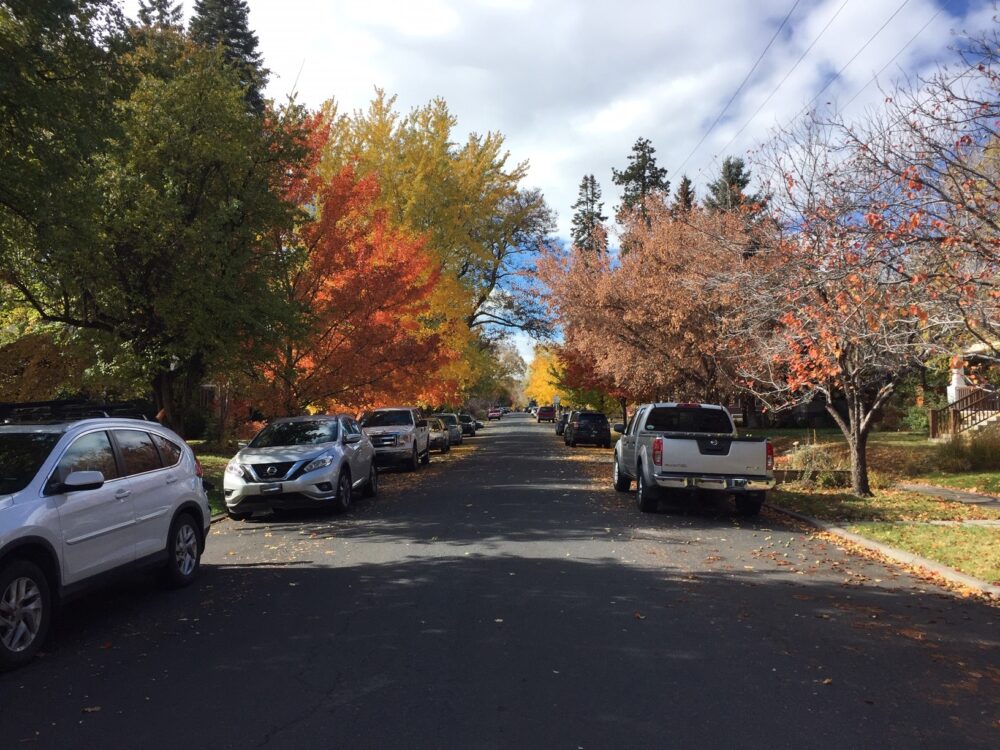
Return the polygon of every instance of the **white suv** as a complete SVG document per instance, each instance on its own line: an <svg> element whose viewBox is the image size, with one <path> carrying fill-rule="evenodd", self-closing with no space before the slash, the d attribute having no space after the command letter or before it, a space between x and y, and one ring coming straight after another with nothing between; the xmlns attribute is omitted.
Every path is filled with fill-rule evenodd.
<svg viewBox="0 0 1000 750"><path fill-rule="evenodd" d="M414 407L393 407L374 410L364 415L360 422L363 431L370 439L375 449L378 466L401 465L411 471L417 470L421 464L427 465L430 459L430 434L426 421L422 420L419 410Z"/></svg>
<svg viewBox="0 0 1000 750"><path fill-rule="evenodd" d="M50 424L0 424L0 670L27 663L43 643L56 603L90 586L109 572L155 564L168 585L185 586L196 576L211 519L201 468L189 447L173 432L155 423L129 419L100 418Z"/></svg>

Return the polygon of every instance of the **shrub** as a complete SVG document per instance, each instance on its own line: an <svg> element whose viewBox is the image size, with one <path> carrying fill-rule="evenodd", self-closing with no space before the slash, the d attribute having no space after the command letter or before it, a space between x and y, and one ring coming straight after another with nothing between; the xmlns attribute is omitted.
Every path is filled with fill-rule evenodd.
<svg viewBox="0 0 1000 750"><path fill-rule="evenodd" d="M971 471L987 471L1000 470L1000 432L993 430L971 436L954 438L938 446L933 457L933 463L938 470L948 473L957 473Z"/></svg>
<svg viewBox="0 0 1000 750"><path fill-rule="evenodd" d="M790 469L803 472L804 481L814 483L820 487L827 488L836 488L848 486L850 479L841 469L836 459L827 447L814 444L806 444L795 448L788 456L788 465Z"/></svg>
<svg viewBox="0 0 1000 750"><path fill-rule="evenodd" d="M910 406L902 420L902 424L909 432L924 433L929 432L929 419L927 407L921 406Z"/></svg>

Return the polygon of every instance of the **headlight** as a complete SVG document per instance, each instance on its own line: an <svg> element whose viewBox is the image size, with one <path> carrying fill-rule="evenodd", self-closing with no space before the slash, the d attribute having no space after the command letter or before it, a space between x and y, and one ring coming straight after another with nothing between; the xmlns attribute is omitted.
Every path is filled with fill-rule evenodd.
<svg viewBox="0 0 1000 750"><path fill-rule="evenodd" d="M243 469L237 458L235 457L226 465L225 473L229 475L241 478L244 476Z"/></svg>
<svg viewBox="0 0 1000 750"><path fill-rule="evenodd" d="M330 456L322 456L315 459L305 466L302 473L308 473L323 468L327 467L334 463L334 459Z"/></svg>

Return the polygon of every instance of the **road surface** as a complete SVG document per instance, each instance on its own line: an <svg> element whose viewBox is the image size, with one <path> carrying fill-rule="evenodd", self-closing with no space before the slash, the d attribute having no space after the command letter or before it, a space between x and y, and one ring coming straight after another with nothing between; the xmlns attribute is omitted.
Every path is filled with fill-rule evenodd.
<svg viewBox="0 0 1000 750"><path fill-rule="evenodd" d="M29 667L0 677L0 746L68 748L615 748L1000 748L1000 610L935 589L889 567L854 557L773 517L739 520L727 504L674 504L648 516L611 488L608 450L565 447L548 426L518 414L492 424L468 445L415 474L384 474L380 499L360 502L346 517L296 515L214 525L198 583L187 590L163 593L141 575L68 606L50 636L46 654Z"/></svg>

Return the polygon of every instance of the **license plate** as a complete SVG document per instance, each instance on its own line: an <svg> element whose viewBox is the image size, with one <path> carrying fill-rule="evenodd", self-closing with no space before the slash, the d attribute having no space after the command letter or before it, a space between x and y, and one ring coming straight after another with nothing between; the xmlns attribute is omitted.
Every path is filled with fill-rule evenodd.
<svg viewBox="0 0 1000 750"><path fill-rule="evenodd" d="M282 485L279 483L274 483L272 484L268 484L262 485L260 490L261 494L280 494L282 490Z"/></svg>

